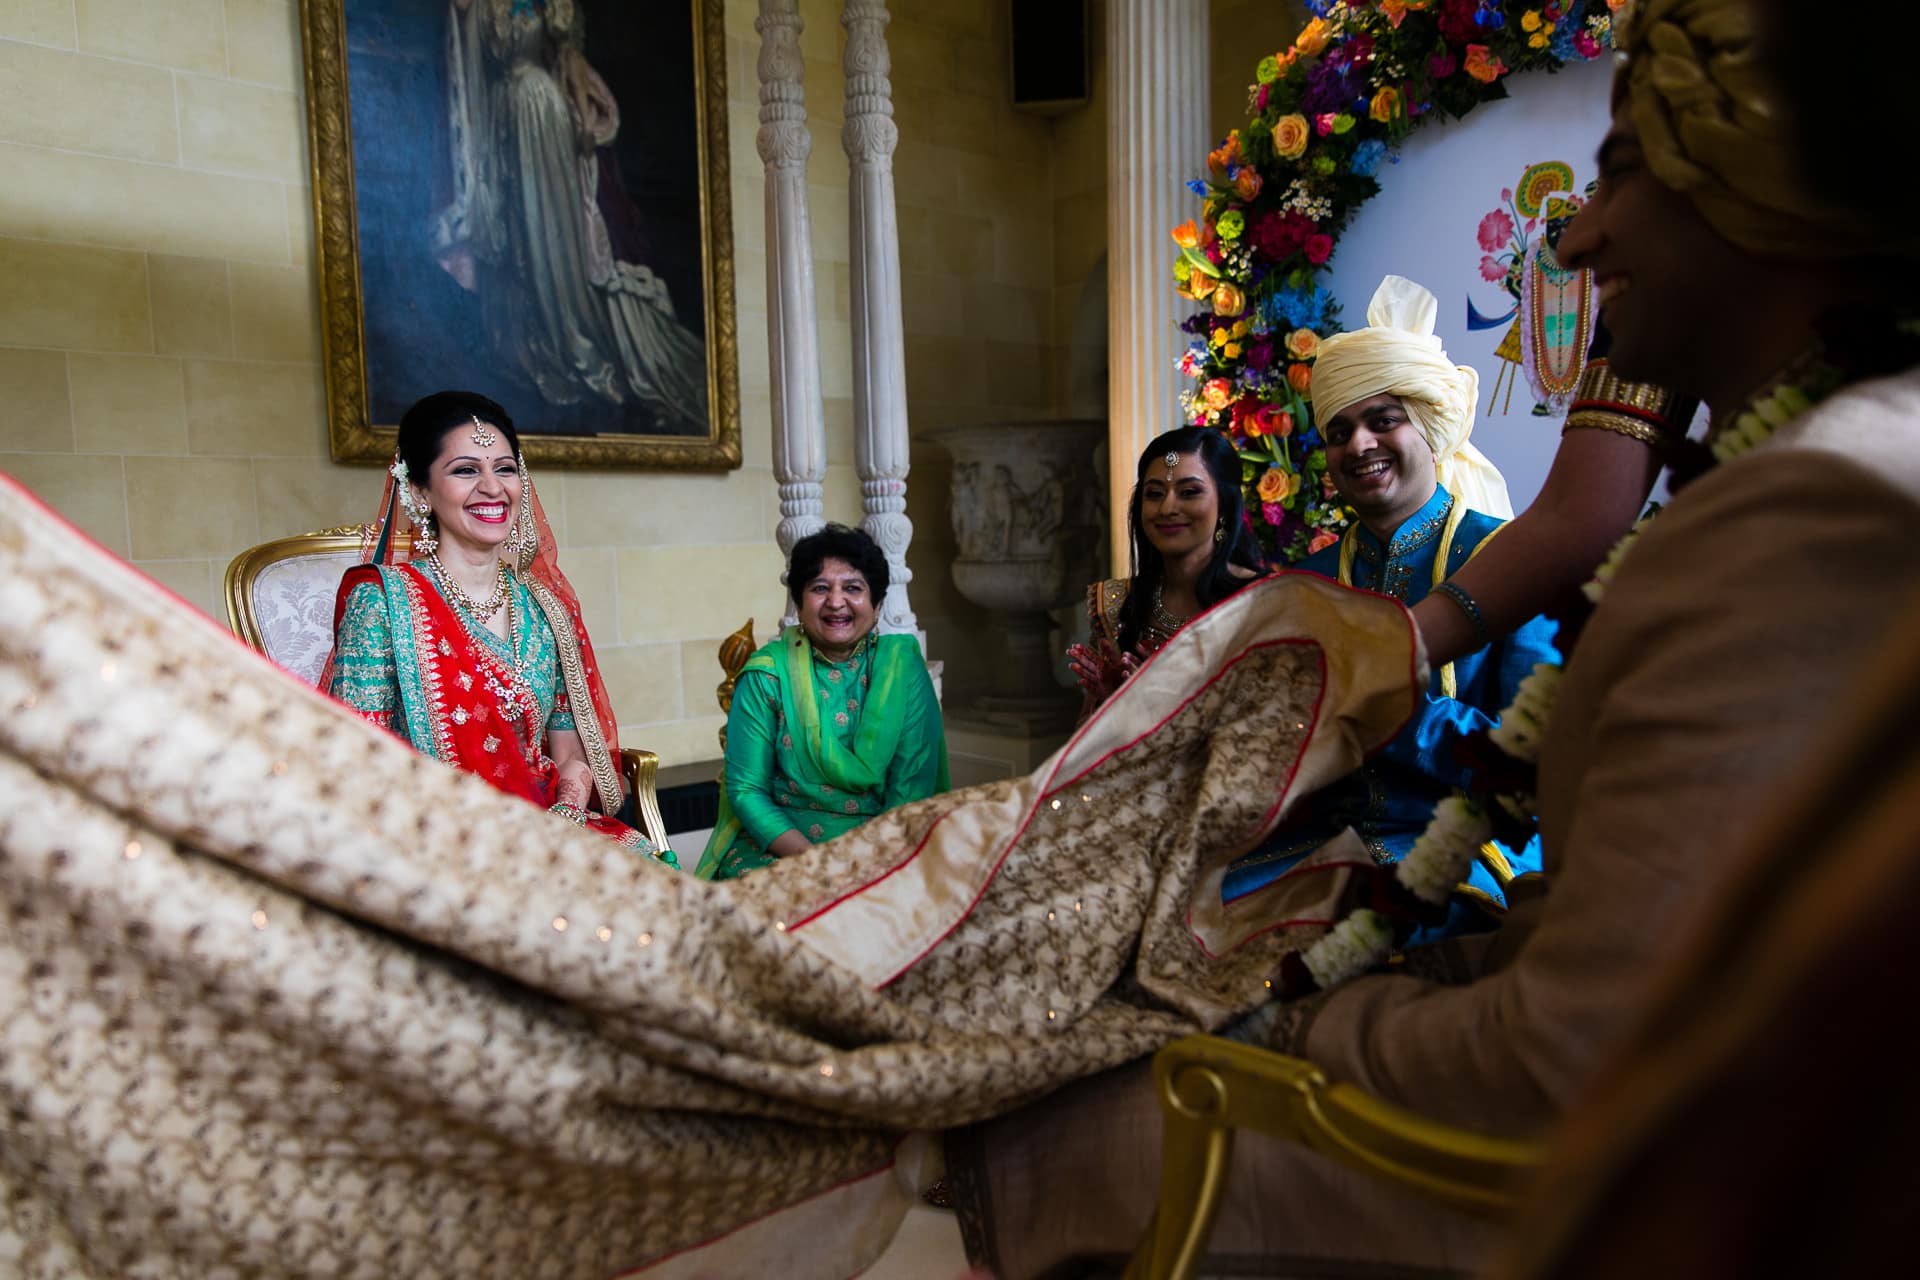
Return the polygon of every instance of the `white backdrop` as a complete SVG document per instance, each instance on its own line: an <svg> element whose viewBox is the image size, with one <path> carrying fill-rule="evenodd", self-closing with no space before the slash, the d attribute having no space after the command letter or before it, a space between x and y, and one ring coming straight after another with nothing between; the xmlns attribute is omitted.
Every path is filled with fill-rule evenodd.
<svg viewBox="0 0 1920 1280"><path fill-rule="evenodd" d="M1482 383L1473 440L1505 474L1516 512L1526 508L1542 484L1558 441L1561 416L1533 417L1534 400L1519 366L1500 361L1494 353L1512 322L1469 332L1468 301L1490 318L1506 315L1514 303L1500 285L1483 280L1477 229L1490 210L1507 207L1501 190L1515 188L1529 164L1558 160L1572 167L1576 195L1596 176L1594 153L1608 126L1612 57L1604 57L1554 73L1535 72L1509 80L1510 99L1476 108L1465 120L1427 125L1409 138L1396 163L1383 163L1378 173L1383 191L1359 211L1330 262L1329 285L1341 307L1341 324L1349 329L1364 326L1366 303L1384 274L1400 274L1427 286L1439 298L1438 332L1454 362L1476 367ZM1491 413L1487 407L1499 371L1520 379L1509 401L1504 385Z"/></svg>

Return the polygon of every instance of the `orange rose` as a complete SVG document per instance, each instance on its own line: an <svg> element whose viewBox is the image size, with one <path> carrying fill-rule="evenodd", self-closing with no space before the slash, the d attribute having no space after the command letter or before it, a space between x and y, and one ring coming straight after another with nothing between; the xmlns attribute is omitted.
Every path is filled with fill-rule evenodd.
<svg viewBox="0 0 1920 1280"><path fill-rule="evenodd" d="M1301 328L1290 331L1285 340L1285 346L1288 354L1297 360L1310 360L1315 356L1320 339L1318 334L1310 329Z"/></svg>
<svg viewBox="0 0 1920 1280"><path fill-rule="evenodd" d="M1250 201L1257 196L1262 186L1262 177L1252 166L1244 166L1238 171L1235 181L1236 192L1242 200Z"/></svg>
<svg viewBox="0 0 1920 1280"><path fill-rule="evenodd" d="M1199 237L1194 220L1190 219L1171 230L1171 235L1177 244L1184 248L1196 248L1199 243Z"/></svg>
<svg viewBox="0 0 1920 1280"><path fill-rule="evenodd" d="M1215 315L1225 318L1231 318L1240 315L1245 309L1245 298L1241 289L1234 285L1224 282L1219 284L1213 295L1213 308Z"/></svg>
<svg viewBox="0 0 1920 1280"><path fill-rule="evenodd" d="M1369 113L1372 119L1384 123L1390 123L1398 113L1401 100L1400 90L1390 86L1381 89L1371 101Z"/></svg>
<svg viewBox="0 0 1920 1280"><path fill-rule="evenodd" d="M1270 468L1261 476L1257 486L1257 494L1263 503L1281 502L1298 490L1298 478L1296 474L1278 466Z"/></svg>
<svg viewBox="0 0 1920 1280"><path fill-rule="evenodd" d="M1302 54L1309 57L1316 56L1324 51L1331 34L1329 25L1325 19L1316 17L1308 23L1297 36L1294 46Z"/></svg>
<svg viewBox="0 0 1920 1280"><path fill-rule="evenodd" d="M1287 378L1290 385L1295 391L1303 396L1310 396L1311 378L1312 374L1310 366L1304 363L1294 363L1289 366L1287 373Z"/></svg>
<svg viewBox="0 0 1920 1280"><path fill-rule="evenodd" d="M1297 160L1305 152L1310 136L1308 122L1301 114L1288 114L1275 123L1272 136L1276 154L1287 160Z"/></svg>
<svg viewBox="0 0 1920 1280"><path fill-rule="evenodd" d="M1468 44L1467 55L1463 65L1469 75L1483 83L1491 83L1509 70L1486 45Z"/></svg>
<svg viewBox="0 0 1920 1280"><path fill-rule="evenodd" d="M1230 385L1225 378L1215 378L1203 384L1201 395L1202 401L1211 409L1216 411L1224 408L1230 400Z"/></svg>
<svg viewBox="0 0 1920 1280"><path fill-rule="evenodd" d="M1308 554L1314 554L1339 542L1340 538L1338 534L1328 530L1322 529L1313 535L1308 544Z"/></svg>

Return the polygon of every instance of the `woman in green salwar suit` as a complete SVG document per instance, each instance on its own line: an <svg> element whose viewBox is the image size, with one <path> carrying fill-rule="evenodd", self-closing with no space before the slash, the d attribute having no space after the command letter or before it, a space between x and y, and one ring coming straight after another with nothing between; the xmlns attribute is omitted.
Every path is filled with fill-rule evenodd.
<svg viewBox="0 0 1920 1280"><path fill-rule="evenodd" d="M859 531L832 524L794 546L787 581L799 621L754 654L739 675L728 720L724 776L718 820L695 874L708 879L731 879L843 834L890 808L948 790L949 782L941 712L917 640L913 635L874 635L874 628L889 581L886 557L870 537Z"/></svg>

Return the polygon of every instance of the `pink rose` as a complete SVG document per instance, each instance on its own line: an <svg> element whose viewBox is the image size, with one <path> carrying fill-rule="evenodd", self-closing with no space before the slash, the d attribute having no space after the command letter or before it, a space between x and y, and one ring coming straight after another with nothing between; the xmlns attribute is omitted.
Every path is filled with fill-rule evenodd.
<svg viewBox="0 0 1920 1280"><path fill-rule="evenodd" d="M1504 280L1508 269L1497 259L1491 255L1483 255L1480 264L1480 273L1484 281L1497 283Z"/></svg>
<svg viewBox="0 0 1920 1280"><path fill-rule="evenodd" d="M1308 544L1308 554L1314 554L1340 541L1339 535L1328 530L1322 529L1313 535Z"/></svg>
<svg viewBox="0 0 1920 1280"><path fill-rule="evenodd" d="M1324 264L1328 259L1333 249L1333 239L1328 235L1323 233L1310 236L1303 245L1303 253L1309 263L1316 265Z"/></svg>
<svg viewBox="0 0 1920 1280"><path fill-rule="evenodd" d="M1278 503L1268 502L1262 504L1262 515L1265 521L1271 526L1278 527L1282 525L1286 515L1284 507Z"/></svg>

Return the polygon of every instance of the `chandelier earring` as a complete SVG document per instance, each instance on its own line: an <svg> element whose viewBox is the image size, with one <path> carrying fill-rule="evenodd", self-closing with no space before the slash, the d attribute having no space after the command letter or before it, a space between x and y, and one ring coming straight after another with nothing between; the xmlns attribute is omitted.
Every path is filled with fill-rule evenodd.
<svg viewBox="0 0 1920 1280"><path fill-rule="evenodd" d="M1224 542L1225 538L1225 524L1224 517L1217 521L1213 541L1217 544Z"/></svg>

